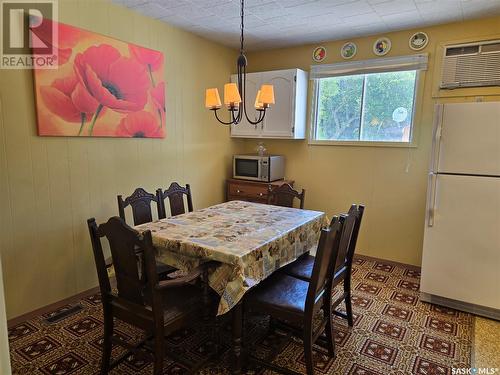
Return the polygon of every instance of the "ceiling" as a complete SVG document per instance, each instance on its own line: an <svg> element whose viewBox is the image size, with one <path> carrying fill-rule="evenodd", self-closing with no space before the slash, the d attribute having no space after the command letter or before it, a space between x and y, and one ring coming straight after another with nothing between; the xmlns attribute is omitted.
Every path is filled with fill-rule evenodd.
<svg viewBox="0 0 500 375"><path fill-rule="evenodd" d="M249 50L273 48L349 38L457 21L500 14L500 0L245 0L245 47ZM228 46L239 47L240 0L112 0L118 3L150 17L156 18L183 29Z"/></svg>

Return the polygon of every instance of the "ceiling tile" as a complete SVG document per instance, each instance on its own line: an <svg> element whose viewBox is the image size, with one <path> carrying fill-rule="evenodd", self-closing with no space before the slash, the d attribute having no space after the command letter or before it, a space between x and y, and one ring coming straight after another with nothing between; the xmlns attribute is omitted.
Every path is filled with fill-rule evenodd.
<svg viewBox="0 0 500 375"><path fill-rule="evenodd" d="M377 14L370 13L366 13L364 14L346 17L343 18L342 21L347 24L360 26L363 25L367 25L379 23L383 23L382 18Z"/></svg>
<svg viewBox="0 0 500 375"><path fill-rule="evenodd" d="M185 18L190 21L195 20L198 18L204 18L208 16L217 16L208 8L204 8L191 4L186 4L178 7L170 9L177 15Z"/></svg>
<svg viewBox="0 0 500 375"><path fill-rule="evenodd" d="M414 28L467 19L500 14L500 0L245 0L245 41L247 49L273 48L319 42L327 40L345 39L409 28ZM155 18L225 45L237 48L239 46L240 0L111 0L117 3L150 17Z"/></svg>
<svg viewBox="0 0 500 375"><path fill-rule="evenodd" d="M145 3L157 4L164 8L178 8L182 6L191 5L193 4L188 0L150 0Z"/></svg>
<svg viewBox="0 0 500 375"><path fill-rule="evenodd" d="M249 9L250 10L255 7L264 7L268 6L274 2L273 0L245 0L245 9Z"/></svg>
<svg viewBox="0 0 500 375"><path fill-rule="evenodd" d="M414 0L393 0L387 1L372 6L376 13L382 16L386 15L395 14L407 11L416 11L417 9Z"/></svg>
<svg viewBox="0 0 500 375"><path fill-rule="evenodd" d="M370 5L375 5L387 2L391 2L394 0L367 0Z"/></svg>
<svg viewBox="0 0 500 375"><path fill-rule="evenodd" d="M347 17L352 16L369 13L373 13L373 8L368 2L363 0L347 3L329 8L333 13L340 17Z"/></svg>
<svg viewBox="0 0 500 375"><path fill-rule="evenodd" d="M147 16L154 18L160 18L174 15L175 14L172 10L155 3L150 3L146 4L142 4L135 7L134 9Z"/></svg>
<svg viewBox="0 0 500 375"><path fill-rule="evenodd" d="M392 28L396 29L405 28L411 28L416 27L422 22L421 17L418 11L409 11L405 12L383 16L381 17L390 30Z"/></svg>
<svg viewBox="0 0 500 375"><path fill-rule="evenodd" d="M487 16L491 16L500 14L500 0L478 0L476 1L462 1L462 5L463 13L464 17L469 18L474 18ZM482 4L478 4L479 1Z"/></svg>

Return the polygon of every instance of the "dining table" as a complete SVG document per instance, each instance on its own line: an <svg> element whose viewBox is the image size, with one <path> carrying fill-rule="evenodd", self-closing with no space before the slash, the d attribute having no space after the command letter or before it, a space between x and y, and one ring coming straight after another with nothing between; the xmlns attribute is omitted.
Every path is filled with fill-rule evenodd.
<svg viewBox="0 0 500 375"><path fill-rule="evenodd" d="M137 231L151 230L157 260L187 272L205 262L216 261L208 276L208 284L220 297L217 310L217 316L232 312L232 367L235 374L241 373L242 361L243 300L245 293L282 267L292 262L305 253L316 248L320 235L321 229L328 225L328 218L324 212L292 208L242 201L230 201L202 209L136 226Z"/></svg>

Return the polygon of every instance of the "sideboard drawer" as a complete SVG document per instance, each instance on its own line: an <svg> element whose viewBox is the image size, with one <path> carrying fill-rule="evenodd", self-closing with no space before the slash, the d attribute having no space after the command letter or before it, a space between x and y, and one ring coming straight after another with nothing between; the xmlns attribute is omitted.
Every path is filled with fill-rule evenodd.
<svg viewBox="0 0 500 375"><path fill-rule="evenodd" d="M269 187L272 189L284 183L290 183L293 187L293 181L277 181L269 183L263 182L259 182L247 181L231 179L227 181L227 195L226 197L228 201L234 200L238 200L249 201L259 203L267 203L268 199L268 195Z"/></svg>
<svg viewBox="0 0 500 375"><path fill-rule="evenodd" d="M230 183L228 187L228 194L232 196L241 197L251 198L256 199L266 199L268 192L268 185L263 184L255 185L246 184Z"/></svg>

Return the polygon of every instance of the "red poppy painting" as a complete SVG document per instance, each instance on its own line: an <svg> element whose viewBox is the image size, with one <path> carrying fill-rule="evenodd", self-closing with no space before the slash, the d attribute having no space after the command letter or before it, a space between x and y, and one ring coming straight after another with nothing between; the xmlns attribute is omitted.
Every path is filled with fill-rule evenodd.
<svg viewBox="0 0 500 375"><path fill-rule="evenodd" d="M58 42L53 44L57 49L59 59L57 69L34 68L38 129L38 135L43 136L137 137L146 138L164 138L166 133L165 112L164 56L161 52L121 41L105 36L67 25L58 23Z"/></svg>

